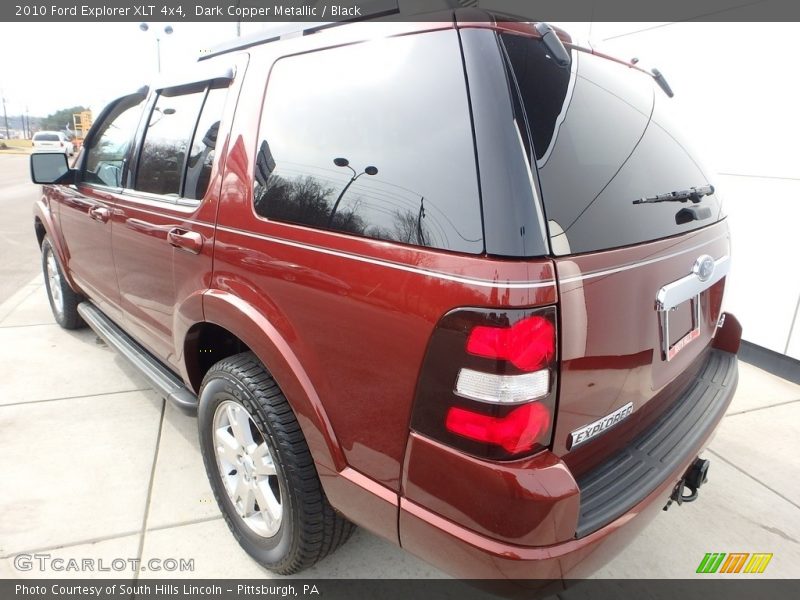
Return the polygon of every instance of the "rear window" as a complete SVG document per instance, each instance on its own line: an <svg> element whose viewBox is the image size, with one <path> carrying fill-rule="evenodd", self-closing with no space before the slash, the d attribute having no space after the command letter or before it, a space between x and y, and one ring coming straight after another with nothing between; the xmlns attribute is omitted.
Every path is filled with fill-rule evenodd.
<svg viewBox="0 0 800 600"><path fill-rule="evenodd" d="M463 67L456 31L446 31L387 39L287 57L276 61L269 78L256 157L254 205L257 215L270 219L389 241L476 254L484 251L474 147Z"/></svg>
<svg viewBox="0 0 800 600"><path fill-rule="evenodd" d="M58 134L50 133L38 133L33 136L33 141L43 141L56 142L60 141Z"/></svg>
<svg viewBox="0 0 800 600"><path fill-rule="evenodd" d="M220 121L227 94L227 87L207 88L204 84L193 91L182 93L168 90L161 93L150 115L140 156L134 189L149 193L177 198L179 196L192 200L203 199L209 185Z"/></svg>
<svg viewBox="0 0 800 600"><path fill-rule="evenodd" d="M560 255L596 251L640 243L679 234L711 224L721 218L721 205L716 195L704 196L698 207L709 207L711 217L687 222L685 210L692 202L665 202L653 204L632 204L635 200L713 184L706 170L699 164L666 116L662 104L669 101L646 75L617 63L584 52L572 51L572 68L564 69L555 65L538 39L503 33L501 37L510 66L509 77L513 92L518 91L523 133L531 162L537 169L553 254Z"/></svg>

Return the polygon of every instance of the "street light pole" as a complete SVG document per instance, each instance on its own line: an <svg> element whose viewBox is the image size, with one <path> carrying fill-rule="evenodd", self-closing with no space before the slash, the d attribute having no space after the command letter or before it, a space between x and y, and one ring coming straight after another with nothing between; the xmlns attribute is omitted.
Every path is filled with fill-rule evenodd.
<svg viewBox="0 0 800 600"><path fill-rule="evenodd" d="M156 31L157 55L157 65L158 73L161 74L161 63L160 40L160 34ZM171 25L166 25L163 30L164 34L168 35L172 34L174 30ZM144 22L139 25L140 31L147 32L149 29L149 25Z"/></svg>
<svg viewBox="0 0 800 600"><path fill-rule="evenodd" d="M339 167L348 167L353 173L353 175L348 183L344 187L338 196L332 208L327 224L327 228L331 228L336 213L339 205L344 195L351 185L355 181L362 175L366 174L371 176L378 174L378 169L373 166L367 166L363 172L357 174L355 170L349 165L349 161L345 158L334 158L334 164Z"/></svg>
<svg viewBox="0 0 800 600"><path fill-rule="evenodd" d="M241 17L237 17L236 26L236 37L239 38L241 37ZM237 15L239 14L239 10L240 0L236 0L236 7Z"/></svg>

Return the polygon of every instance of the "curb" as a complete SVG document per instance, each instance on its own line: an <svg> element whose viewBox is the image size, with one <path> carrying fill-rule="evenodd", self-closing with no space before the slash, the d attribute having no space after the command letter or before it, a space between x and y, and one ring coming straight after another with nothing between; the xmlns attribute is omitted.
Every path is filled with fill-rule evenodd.
<svg viewBox="0 0 800 600"><path fill-rule="evenodd" d="M21 286L20 289L2 303L0 303L0 322L4 321L11 313L41 285L44 283L43 276L40 272L27 283Z"/></svg>

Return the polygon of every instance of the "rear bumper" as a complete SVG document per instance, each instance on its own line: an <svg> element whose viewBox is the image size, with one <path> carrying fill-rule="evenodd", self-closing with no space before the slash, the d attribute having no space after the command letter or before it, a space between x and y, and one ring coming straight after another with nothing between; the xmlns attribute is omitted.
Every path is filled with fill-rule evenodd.
<svg viewBox="0 0 800 600"><path fill-rule="evenodd" d="M695 457L698 447L704 444L722 417L735 391L738 379L737 359L734 354L712 349L700 372L685 392L656 424L638 436L625 448L578 480L581 492L580 513L576 536L583 537L622 515L645 498L673 473Z"/></svg>
<svg viewBox="0 0 800 600"><path fill-rule="evenodd" d="M560 543L536 546L526 537L523 544L509 543L485 528L479 532L456 522L463 519L463 513L449 512L446 518L424 506L430 496L413 494L400 502L400 539L403 547L447 572L462 578L557 579L586 577L607 562L646 526L663 508L675 487L691 464L708 443L732 399L738 379L738 367L735 355L718 349L712 349L700 374L666 415L619 453L598 467L577 483L579 502L571 501L570 506L578 505L572 524L574 537ZM556 501L546 510L552 537L572 515L572 510L559 511ZM501 503L488 501L483 509L494 514L498 523L505 523L508 518ZM515 480L506 478L512 495L514 484L535 474L520 472ZM547 528L543 522L537 529L537 534L546 539ZM407 468L413 472L413 456L408 455ZM565 466L563 475L575 483ZM480 495L483 491L477 486L473 494ZM532 502L531 511L541 509Z"/></svg>

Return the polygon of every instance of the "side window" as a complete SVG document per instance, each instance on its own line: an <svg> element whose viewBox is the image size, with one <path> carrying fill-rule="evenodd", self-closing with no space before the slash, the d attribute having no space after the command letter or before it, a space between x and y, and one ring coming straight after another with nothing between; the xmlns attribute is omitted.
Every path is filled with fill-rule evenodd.
<svg viewBox="0 0 800 600"><path fill-rule="evenodd" d="M166 91L160 94L149 118L140 154L134 189L144 192L177 197L180 195L182 176L193 135L205 94L205 90L179 95L171 95Z"/></svg>
<svg viewBox="0 0 800 600"><path fill-rule="evenodd" d="M219 127L227 94L227 88L213 88L208 91L195 132L188 158L183 197L198 200L204 197L209 184L211 171L214 159Z"/></svg>
<svg viewBox="0 0 800 600"><path fill-rule="evenodd" d="M256 213L265 218L385 240L469 253L483 253L483 236L474 147L463 66L456 31L443 31L381 40L282 58L275 63L268 83L256 157L254 203Z"/></svg>
<svg viewBox="0 0 800 600"><path fill-rule="evenodd" d="M129 150L143 109L144 100L134 103L130 101L122 100L109 114L101 125L99 132L93 139L92 145L85 149L86 153L85 166L79 175L79 180L87 183L115 187L123 187L122 177Z"/></svg>

